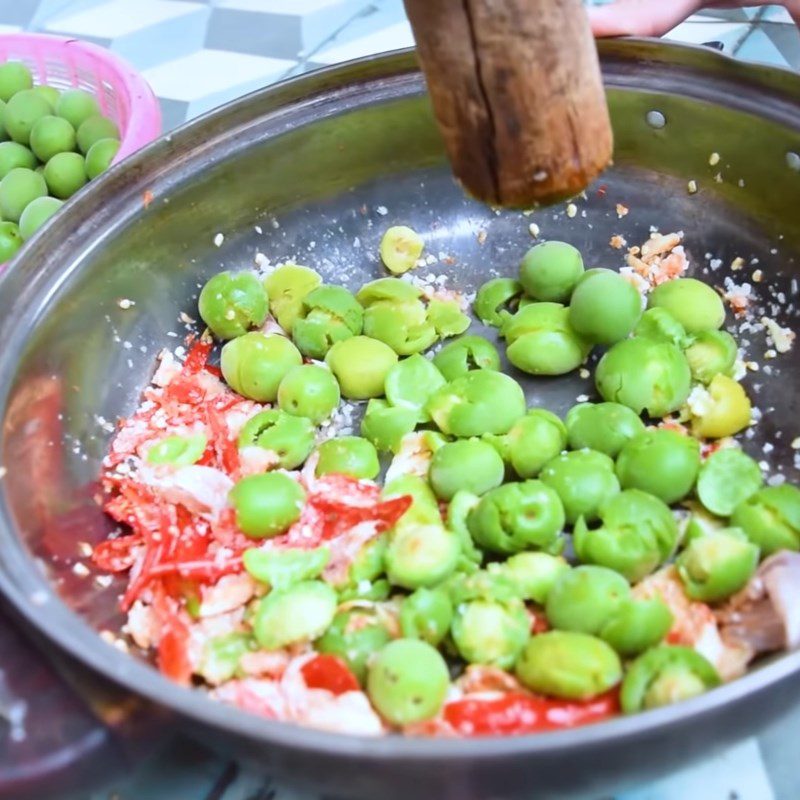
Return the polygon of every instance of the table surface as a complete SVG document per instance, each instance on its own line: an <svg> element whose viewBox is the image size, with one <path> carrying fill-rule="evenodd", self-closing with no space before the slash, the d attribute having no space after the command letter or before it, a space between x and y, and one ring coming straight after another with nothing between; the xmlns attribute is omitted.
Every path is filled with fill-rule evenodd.
<svg viewBox="0 0 800 800"><path fill-rule="evenodd" d="M27 30L74 36L107 46L131 62L149 80L161 102L165 129L170 129L218 105L267 84L317 67L413 44L400 0L0 0L0 33ZM636 790L618 795L614 800L780 800L800 797L800 779L795 766L800 708L757 738L746 740L724 754ZM134 773L101 790L72 800L319 800L255 775L186 739L178 738ZM775 6L758 8L698 13L669 34L669 38L692 43L712 43L725 52L745 59L800 68L800 37L784 8Z"/></svg>

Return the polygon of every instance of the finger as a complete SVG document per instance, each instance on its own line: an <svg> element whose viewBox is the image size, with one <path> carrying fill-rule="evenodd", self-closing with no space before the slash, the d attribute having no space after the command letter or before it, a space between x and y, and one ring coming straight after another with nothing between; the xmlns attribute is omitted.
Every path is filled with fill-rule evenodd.
<svg viewBox="0 0 800 800"><path fill-rule="evenodd" d="M671 0L667 3L662 0L619 0L611 4L600 6L593 6L588 9L591 25L595 36L603 37L629 35L646 36L661 36L706 4L703 0Z"/></svg>

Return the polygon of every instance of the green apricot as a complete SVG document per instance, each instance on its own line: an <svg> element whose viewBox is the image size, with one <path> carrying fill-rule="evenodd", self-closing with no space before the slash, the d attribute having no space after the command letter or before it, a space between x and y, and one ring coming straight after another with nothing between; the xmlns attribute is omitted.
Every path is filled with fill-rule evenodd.
<svg viewBox="0 0 800 800"><path fill-rule="evenodd" d="M701 463L699 442L694 438L669 429L653 429L640 434L625 445L618 455L616 470L623 489L638 489L656 496L668 504L672 504L686 497L693 489Z"/></svg>
<svg viewBox="0 0 800 800"><path fill-rule="evenodd" d="M573 329L581 336L594 343L609 345L618 342L628 336L636 326L642 314L641 298L634 286L613 270L594 269L588 271L579 281L572 294L569 310L569 321Z"/></svg>
<svg viewBox="0 0 800 800"><path fill-rule="evenodd" d="M472 370L483 369L500 371L500 358L496 348L492 343L480 336L468 335L460 338L444 346L433 358L433 363L444 377L446 381L452 381Z"/></svg>
<svg viewBox="0 0 800 800"><path fill-rule="evenodd" d="M505 470L503 461L497 452L491 445L476 439L468 439L445 444L434 453L430 467L429 477L433 490L441 500L450 501L458 491L462 490L480 495L500 485L503 481Z"/></svg>
<svg viewBox="0 0 800 800"><path fill-rule="evenodd" d="M619 493L620 485L614 472L614 462L605 454L589 450L581 450L558 455L547 463L540 473L540 480L556 491L564 507L567 523L573 525L582 517L587 523L597 519L601 507L610 498Z"/></svg>
<svg viewBox="0 0 800 800"><path fill-rule="evenodd" d="M436 391L429 400L426 409L440 430L445 434L463 437L479 436L485 433L506 434L516 421L524 415L526 410L524 392L518 383L503 373L486 370L470 371Z"/></svg>
<svg viewBox="0 0 800 800"><path fill-rule="evenodd" d="M725 320L725 310L721 297L711 286L692 278L680 278L660 284L648 295L648 307L653 308L660 307L668 311L684 328L688 334L696 334L702 331L719 329Z"/></svg>
<svg viewBox="0 0 800 800"><path fill-rule="evenodd" d="M523 606L502 603L489 600L476 600L459 605L452 622L452 633L453 641L460 656L469 663L484 664L504 669L511 669L530 636L530 621Z"/></svg>
<svg viewBox="0 0 800 800"><path fill-rule="evenodd" d="M399 357L389 346L378 340L365 336L357 335L334 343L325 358L327 364L337 379L343 396L352 400L360 400L383 396L388 375L397 363Z"/></svg>
<svg viewBox="0 0 800 800"><path fill-rule="evenodd" d="M645 431L645 426L638 414L626 406L612 402L610 403L582 403L571 408L565 420L569 447L575 450L589 449L604 453L614 459L626 443Z"/></svg>
<svg viewBox="0 0 800 800"><path fill-rule="evenodd" d="M301 315L304 298L323 283L321 276L315 271L307 267L291 263L286 263L280 265L264 279L264 286L269 297L269 310L280 326L286 331L291 333L296 319Z"/></svg>
<svg viewBox="0 0 800 800"><path fill-rule="evenodd" d="M621 403L639 414L646 410L651 417L663 417L679 409L687 399L691 388L691 372L685 356L675 345L637 337L617 342L600 360L595 373L596 385L605 401Z"/></svg>
<svg viewBox="0 0 800 800"><path fill-rule="evenodd" d="M613 496L600 507L599 516L602 523L600 527L589 528L583 518L579 518L573 531L573 545L580 560L615 570L632 582L636 582L650 573L671 556L678 542L678 527L669 507L658 498L637 489L629 489Z"/></svg>
<svg viewBox="0 0 800 800"><path fill-rule="evenodd" d="M369 441L360 437L352 436L341 436L322 443L318 448L317 452L319 456L315 472L319 476L327 474L343 474L359 479L374 479L380 471L380 466L376 449Z"/></svg>
<svg viewBox="0 0 800 800"><path fill-rule="evenodd" d="M522 651L516 666L516 675L527 688L537 693L572 700L585 700L609 690L621 681L623 672L619 657L609 645L600 639L584 633L569 631L552 631L532 637Z"/></svg>
<svg viewBox="0 0 800 800"><path fill-rule="evenodd" d="M558 241L549 241L530 248L523 258L520 267L520 282L529 296L540 301L567 302L584 272L583 260L579 251L571 245Z"/></svg>

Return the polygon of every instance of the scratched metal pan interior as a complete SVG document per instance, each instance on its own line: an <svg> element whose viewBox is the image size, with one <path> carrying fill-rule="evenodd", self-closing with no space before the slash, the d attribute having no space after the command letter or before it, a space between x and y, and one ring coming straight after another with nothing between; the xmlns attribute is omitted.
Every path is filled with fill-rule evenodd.
<svg viewBox="0 0 800 800"><path fill-rule="evenodd" d="M92 497L113 421L134 409L161 347L175 348L186 333L178 312L195 317L198 286L219 269L248 267L260 252L273 261L292 257L353 288L381 274L376 247L389 224L409 224L423 235L433 262L418 272L447 276L448 286L470 292L493 275L512 275L532 239L529 225L538 224L541 238L565 239L580 248L589 266L621 267L625 253L608 245L613 234L640 245L655 225L662 232L682 231L692 273L724 289L726 278L753 285L755 307L784 325L797 325L797 268L800 249L800 77L775 69L739 64L710 51L644 41L606 43L601 50L616 138L615 165L568 212L566 204L533 213L498 212L465 198L451 177L412 54L398 53L347 64L250 95L178 130L97 181L33 241L0 280L0 413L4 416L0 451L5 472L0 510L0 586L30 623L88 667L172 713L206 741L257 761L262 768L343 797L514 797L568 792L591 795L668 770L756 730L792 704L800 683L800 653L766 661L745 678L684 704L569 732L480 741L426 741L391 737L369 742L262 720L209 701L202 693L173 686L145 661L103 642L97 632L117 627L119 582L103 588L78 568L77 541L98 542L109 528ZM765 332L744 331L729 314L728 321L758 369L744 379L762 417L744 446L792 482L799 478L791 442L798 433L797 349L768 360ZM521 378L530 402L563 413L581 395L595 396L591 380L574 374L554 380Z"/></svg>

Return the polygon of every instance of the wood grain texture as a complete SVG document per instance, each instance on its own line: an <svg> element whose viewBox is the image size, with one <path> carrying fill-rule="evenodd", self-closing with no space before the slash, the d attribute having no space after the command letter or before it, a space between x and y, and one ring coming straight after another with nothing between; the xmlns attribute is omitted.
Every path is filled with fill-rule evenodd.
<svg viewBox="0 0 800 800"><path fill-rule="evenodd" d="M580 0L404 0L414 33L419 57L427 82L436 116L455 173L469 193L486 203L521 208L578 194L608 165L612 152L612 134L594 40Z"/></svg>

